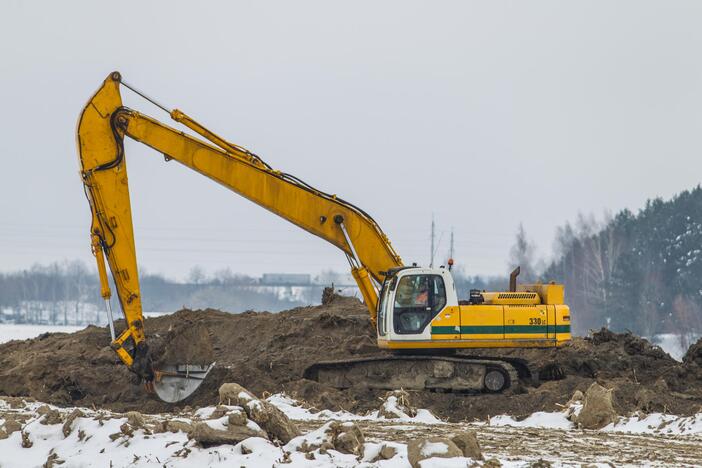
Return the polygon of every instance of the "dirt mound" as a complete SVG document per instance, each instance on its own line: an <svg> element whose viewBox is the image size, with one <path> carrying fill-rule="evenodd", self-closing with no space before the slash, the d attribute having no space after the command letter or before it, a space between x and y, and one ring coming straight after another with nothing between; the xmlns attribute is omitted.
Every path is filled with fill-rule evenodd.
<svg viewBox="0 0 702 468"><path fill-rule="evenodd" d="M214 404L218 399L217 389L224 382L236 381L257 394L280 391L293 380L298 380L307 366L320 359L339 359L357 353L379 352L376 348L362 345L374 339L365 307L353 298L335 297L325 306L299 308L279 313L255 312L232 314L214 310L193 311L182 310L170 315L146 319L145 327L156 365L166 362L206 362L217 361L217 365L201 388L187 404L192 406ZM120 363L109 346L110 339L108 329L91 326L72 334L46 334L32 340L8 342L0 346L0 395L27 395L50 403L62 405L103 406L120 411L134 409L149 412L172 410L172 406L145 395L142 388L133 384L133 375ZM123 328L123 322L117 322L117 329Z"/></svg>
<svg viewBox="0 0 702 468"><path fill-rule="evenodd" d="M301 378L305 368L318 361L382 354L374 345L375 337L365 307L355 299L333 296L325 305L299 308L279 313L253 312L230 314L214 310L195 311L182 310L171 315L146 319L145 328L157 364L175 359L182 362L216 361L217 365L199 391L182 405L203 406L218 402L218 387L225 382L237 382L257 394L286 391L321 408L361 411L378 409L378 398L386 392L357 388L340 391ZM614 390L614 405L620 414L640 409L688 414L698 411L702 402L702 368L693 357L680 364L648 342L630 334L618 334L603 330L588 338L577 338L563 349L482 350L482 354L523 359L531 362L544 379L552 379L536 387L525 385L502 395L464 395L412 391L412 405L430 409L440 416L455 420L471 419L506 413L519 416L542 410L557 411L576 390L585 391L595 380ZM43 335L32 340L16 341L0 345L0 394L12 396L31 396L39 400L61 405L106 407L117 411L136 410L143 412L173 411L178 408L146 395L142 388L133 384L132 375L116 358L109 346L109 334L106 328L90 327L76 333Z"/></svg>

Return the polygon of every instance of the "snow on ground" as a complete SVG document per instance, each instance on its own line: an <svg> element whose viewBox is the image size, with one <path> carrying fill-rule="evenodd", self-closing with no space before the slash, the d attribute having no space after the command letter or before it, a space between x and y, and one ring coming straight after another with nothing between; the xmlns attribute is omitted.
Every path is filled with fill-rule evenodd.
<svg viewBox="0 0 702 468"><path fill-rule="evenodd" d="M538 428L561 429L567 430L575 427L573 423L567 419L566 413L558 412L548 413L550 412L537 412L520 421L515 420L512 416L501 415L490 418L489 425L494 426L526 427L531 428Z"/></svg>
<svg viewBox="0 0 702 468"><path fill-rule="evenodd" d="M4 440L0 429L0 467L40 467L53 460L57 467L88 467L92 466L173 468L191 466L223 467L227 466L266 467L326 467L409 468L407 441L417 437L437 435L446 437L457 431L472 429L491 435L485 441L489 444L494 437L514 438L517 445L514 450L500 455L485 453L486 458L497 458L504 468L526 468L543 456L551 461L555 467L580 465L582 454L570 453L576 440L600 449L586 454L598 466L609 466L599 461L608 459L606 438L637 437L633 434L646 434L647 439L639 442L644 454L635 453L640 458L628 458L630 466L641 465L633 460L646 460L651 450L650 443L666 443L665 439L649 439L656 433L660 438L674 437L674 444L664 446L672 451L689 439L695 448L702 433L702 414L687 418L668 415L654 414L624 418L600 431L578 431L567 419L568 412L577 411L579 405L554 413L538 412L521 421L505 416L492 417L489 422L454 424L443 423L435 418L431 425L416 419L386 419L375 414L357 415L348 412L314 411L286 395L276 393L267 400L307 428L304 434L281 446L259 437L253 437L235 445L200 446L183 432L163 432L155 430L159 422L167 419L187 422L206 421L220 430L224 423L222 419L211 419L215 406L177 415L149 415L147 425L132 427L126 414L81 408L82 414L66 425L65 419L75 408L58 408L37 402L15 403L15 408L0 397L0 427L13 418L22 420L22 429L13 432ZM363 425L366 438L361 456L319 449L306 453L297 450L299 446L319 444L331 424L329 420L356 421ZM422 462L423 467L464 467L473 465L474 460L463 457L447 459L433 457ZM697 460L688 447L685 459L677 458L677 452L666 459L652 459L651 465L664 466L671 460L690 467L690 460ZM397 453L388 460L376 460L384 446L394 448ZM56 410L62 414L64 421L51 423L47 410ZM551 447L543 442L565 437L560 446ZM576 464L559 460L564 456L579 460ZM626 442L611 440L615 448ZM442 447L435 444L433 453L441 452ZM492 447L510 447L510 444L500 443ZM627 439L630 446L637 440ZM660 447L654 450L660 455Z"/></svg>
<svg viewBox="0 0 702 468"><path fill-rule="evenodd" d="M626 418L622 418L615 424L610 424L601 430L611 432L621 432L637 434L646 434L651 433L658 434L681 435L689 435L702 434L702 413L687 417L658 413L653 413L646 415L636 415Z"/></svg>
<svg viewBox="0 0 702 468"><path fill-rule="evenodd" d="M275 394L266 399L267 401L277 407L287 415L291 419L303 421L327 421L331 419L341 421L371 421L373 420L407 422L427 424L443 424L443 422L426 409L418 409L416 416L411 417L398 409L396 411L403 416L397 418L387 419L383 416L379 416L379 411L374 411L366 415L359 415L345 411L332 411L328 410L316 411L310 408L306 408L299 402L284 394ZM392 395L383 403L386 407L395 409L397 406L396 398Z"/></svg>
<svg viewBox="0 0 702 468"><path fill-rule="evenodd" d="M702 435L702 412L692 416L682 416L658 413L643 414L626 417L621 417L618 422L604 427L601 431L622 433L641 434L692 435ZM582 408L582 404L576 404L561 412L536 412L522 420L515 420L512 416L502 415L490 418L489 425L494 426L503 426L533 428L542 428L568 430L576 429L576 425L567 418L569 414L577 415Z"/></svg>
<svg viewBox="0 0 702 468"><path fill-rule="evenodd" d="M47 325L23 324L0 324L0 343L8 342L12 340L22 340L34 338L46 332L53 333L61 332L62 333L72 333L76 331L81 330L86 327L80 326L69 326Z"/></svg>
<svg viewBox="0 0 702 468"><path fill-rule="evenodd" d="M281 446L259 437L249 438L235 445L221 445L203 448L183 432L158 432L147 427L135 428L129 425L127 415L106 411L81 408L82 414L69 423L64 422L75 408L60 408L36 402L26 402L17 409L0 398L0 428L7 420L19 417L25 419L20 430L13 432L4 440L0 434L0 467L41 467L54 458L55 466L76 467L102 466L121 467L188 467L192 466L223 467L235 466L260 467L270 466L309 467L351 467L358 466L392 468L408 467L406 444L395 443L365 443L362 457L343 453L330 449L324 453L318 449L308 454L296 449L304 443L310 444L323 440L330 422ZM371 463L383 445L390 445L398 451L392 459ZM176 418L185 421L197 421L212 414L214 407L200 409L190 416ZM50 409L62 413L64 421L51 422L47 413ZM222 430L225 418L205 420L209 426ZM172 419L166 415L149 416L152 428L159 420Z"/></svg>

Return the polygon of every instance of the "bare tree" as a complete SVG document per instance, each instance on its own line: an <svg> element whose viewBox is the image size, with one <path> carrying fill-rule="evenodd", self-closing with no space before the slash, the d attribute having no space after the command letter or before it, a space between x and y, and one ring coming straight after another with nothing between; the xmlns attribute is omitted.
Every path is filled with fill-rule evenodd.
<svg viewBox="0 0 702 468"><path fill-rule="evenodd" d="M188 275L188 281L193 284L197 284L198 285L204 283L206 279L206 275L202 267L197 265L192 267Z"/></svg>
<svg viewBox="0 0 702 468"><path fill-rule="evenodd" d="M510 269L515 269L518 265L521 269L520 278L525 282L534 282L537 278L537 272L535 271L534 256L535 245L528 238L522 223L520 223L515 238L515 242L510 251L510 258L509 263Z"/></svg>
<svg viewBox="0 0 702 468"><path fill-rule="evenodd" d="M640 314L637 321L643 335L652 337L659 332L661 323L659 314L664 288L660 271L652 266L649 262L643 276L643 283L645 286L640 288L639 295L639 306Z"/></svg>
<svg viewBox="0 0 702 468"><path fill-rule="evenodd" d="M701 329L702 325L702 311L699 305L686 297L678 295L674 298L672 306L674 321L678 326L677 334L680 346L683 352L687 350L697 334Z"/></svg>

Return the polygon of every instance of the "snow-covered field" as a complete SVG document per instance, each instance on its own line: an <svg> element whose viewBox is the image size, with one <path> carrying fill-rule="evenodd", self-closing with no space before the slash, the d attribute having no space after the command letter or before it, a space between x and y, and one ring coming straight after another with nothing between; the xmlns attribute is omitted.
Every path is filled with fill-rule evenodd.
<svg viewBox="0 0 702 468"><path fill-rule="evenodd" d="M657 414L625 418L599 431L576 430L566 416L578 407L554 413L536 413L521 421L500 415L484 422L453 424L440 421L427 411L419 412L414 418L407 415L389 419L379 415L377 411L367 415L358 415L347 412L318 412L305 406L286 395L278 394L266 399L296 422L304 433L281 446L261 437L251 437L239 443L203 447L180 430L157 430L168 420L192 425L201 420L213 427L220 427L228 418L210 419L217 408L209 407L176 415L153 415L135 416L83 408L72 415L74 408L57 408L40 403L0 398L0 428L9 420L20 421L21 426L4 439L0 429L0 467L89 467L93 466L128 467L240 467L365 467L392 468L409 467L407 441L434 436L447 437L468 430L476 430L485 460L495 459L505 467L527 467L540 459L552 463L554 467L590 465L599 466L700 466L702 459L702 414L688 418ZM353 422L363 431L365 438L361 453L357 455L332 450L303 448L317 446L328 435L332 420ZM431 458L421 463L423 467L480 466L486 462L464 457ZM383 448L389 448L393 454L388 460L378 456ZM396 402L387 400L388 410L398 410Z"/></svg>
<svg viewBox="0 0 702 468"><path fill-rule="evenodd" d="M46 332L55 333L59 332L66 333L71 333L85 328L81 326L67 326L45 325L37 325L23 324L19 325L9 324L0 324L0 343L7 342L13 340L23 340L36 337Z"/></svg>

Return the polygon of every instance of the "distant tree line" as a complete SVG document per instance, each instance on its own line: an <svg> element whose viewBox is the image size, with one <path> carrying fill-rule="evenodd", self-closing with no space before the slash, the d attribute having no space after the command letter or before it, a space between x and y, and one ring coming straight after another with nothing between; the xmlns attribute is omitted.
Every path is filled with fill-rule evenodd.
<svg viewBox="0 0 702 468"><path fill-rule="evenodd" d="M68 325L107 322L96 271L79 261L66 261L43 265L35 265L28 269L14 272L0 273L0 321L10 321L16 323L43 323ZM303 305L318 303L321 297L322 286L305 288L261 286L257 278L233 273L229 269L219 271L208 277L200 267L193 267L186 281L180 282L168 279L161 275L140 271L140 282L143 310L149 312L172 312L186 307L194 309L215 308L232 312L251 310L277 311ZM115 310L119 308L113 287L112 305Z"/></svg>
<svg viewBox="0 0 702 468"><path fill-rule="evenodd" d="M95 275L91 275L85 265L79 261L68 261L61 263L53 263L47 266L35 265L31 269L8 273L0 273L0 309L3 313L0 318L18 323L35 323L46 322L54 324L68 324L70 316L72 323L76 319L85 320L86 305L95 304L97 300L101 301Z"/></svg>
<svg viewBox="0 0 702 468"><path fill-rule="evenodd" d="M573 312L575 331L581 335L591 329L608 326L616 330L627 330L648 337L661 333L679 333L681 339L702 332L702 190L699 186L690 191L684 191L667 202L659 198L647 202L644 208L637 213L624 210L599 222L592 217L580 215L574 225L569 223L557 230L552 262L539 265L533 257L533 246L529 243L521 225L512 252L512 265L521 264L525 280L556 281L565 283L566 299Z"/></svg>

